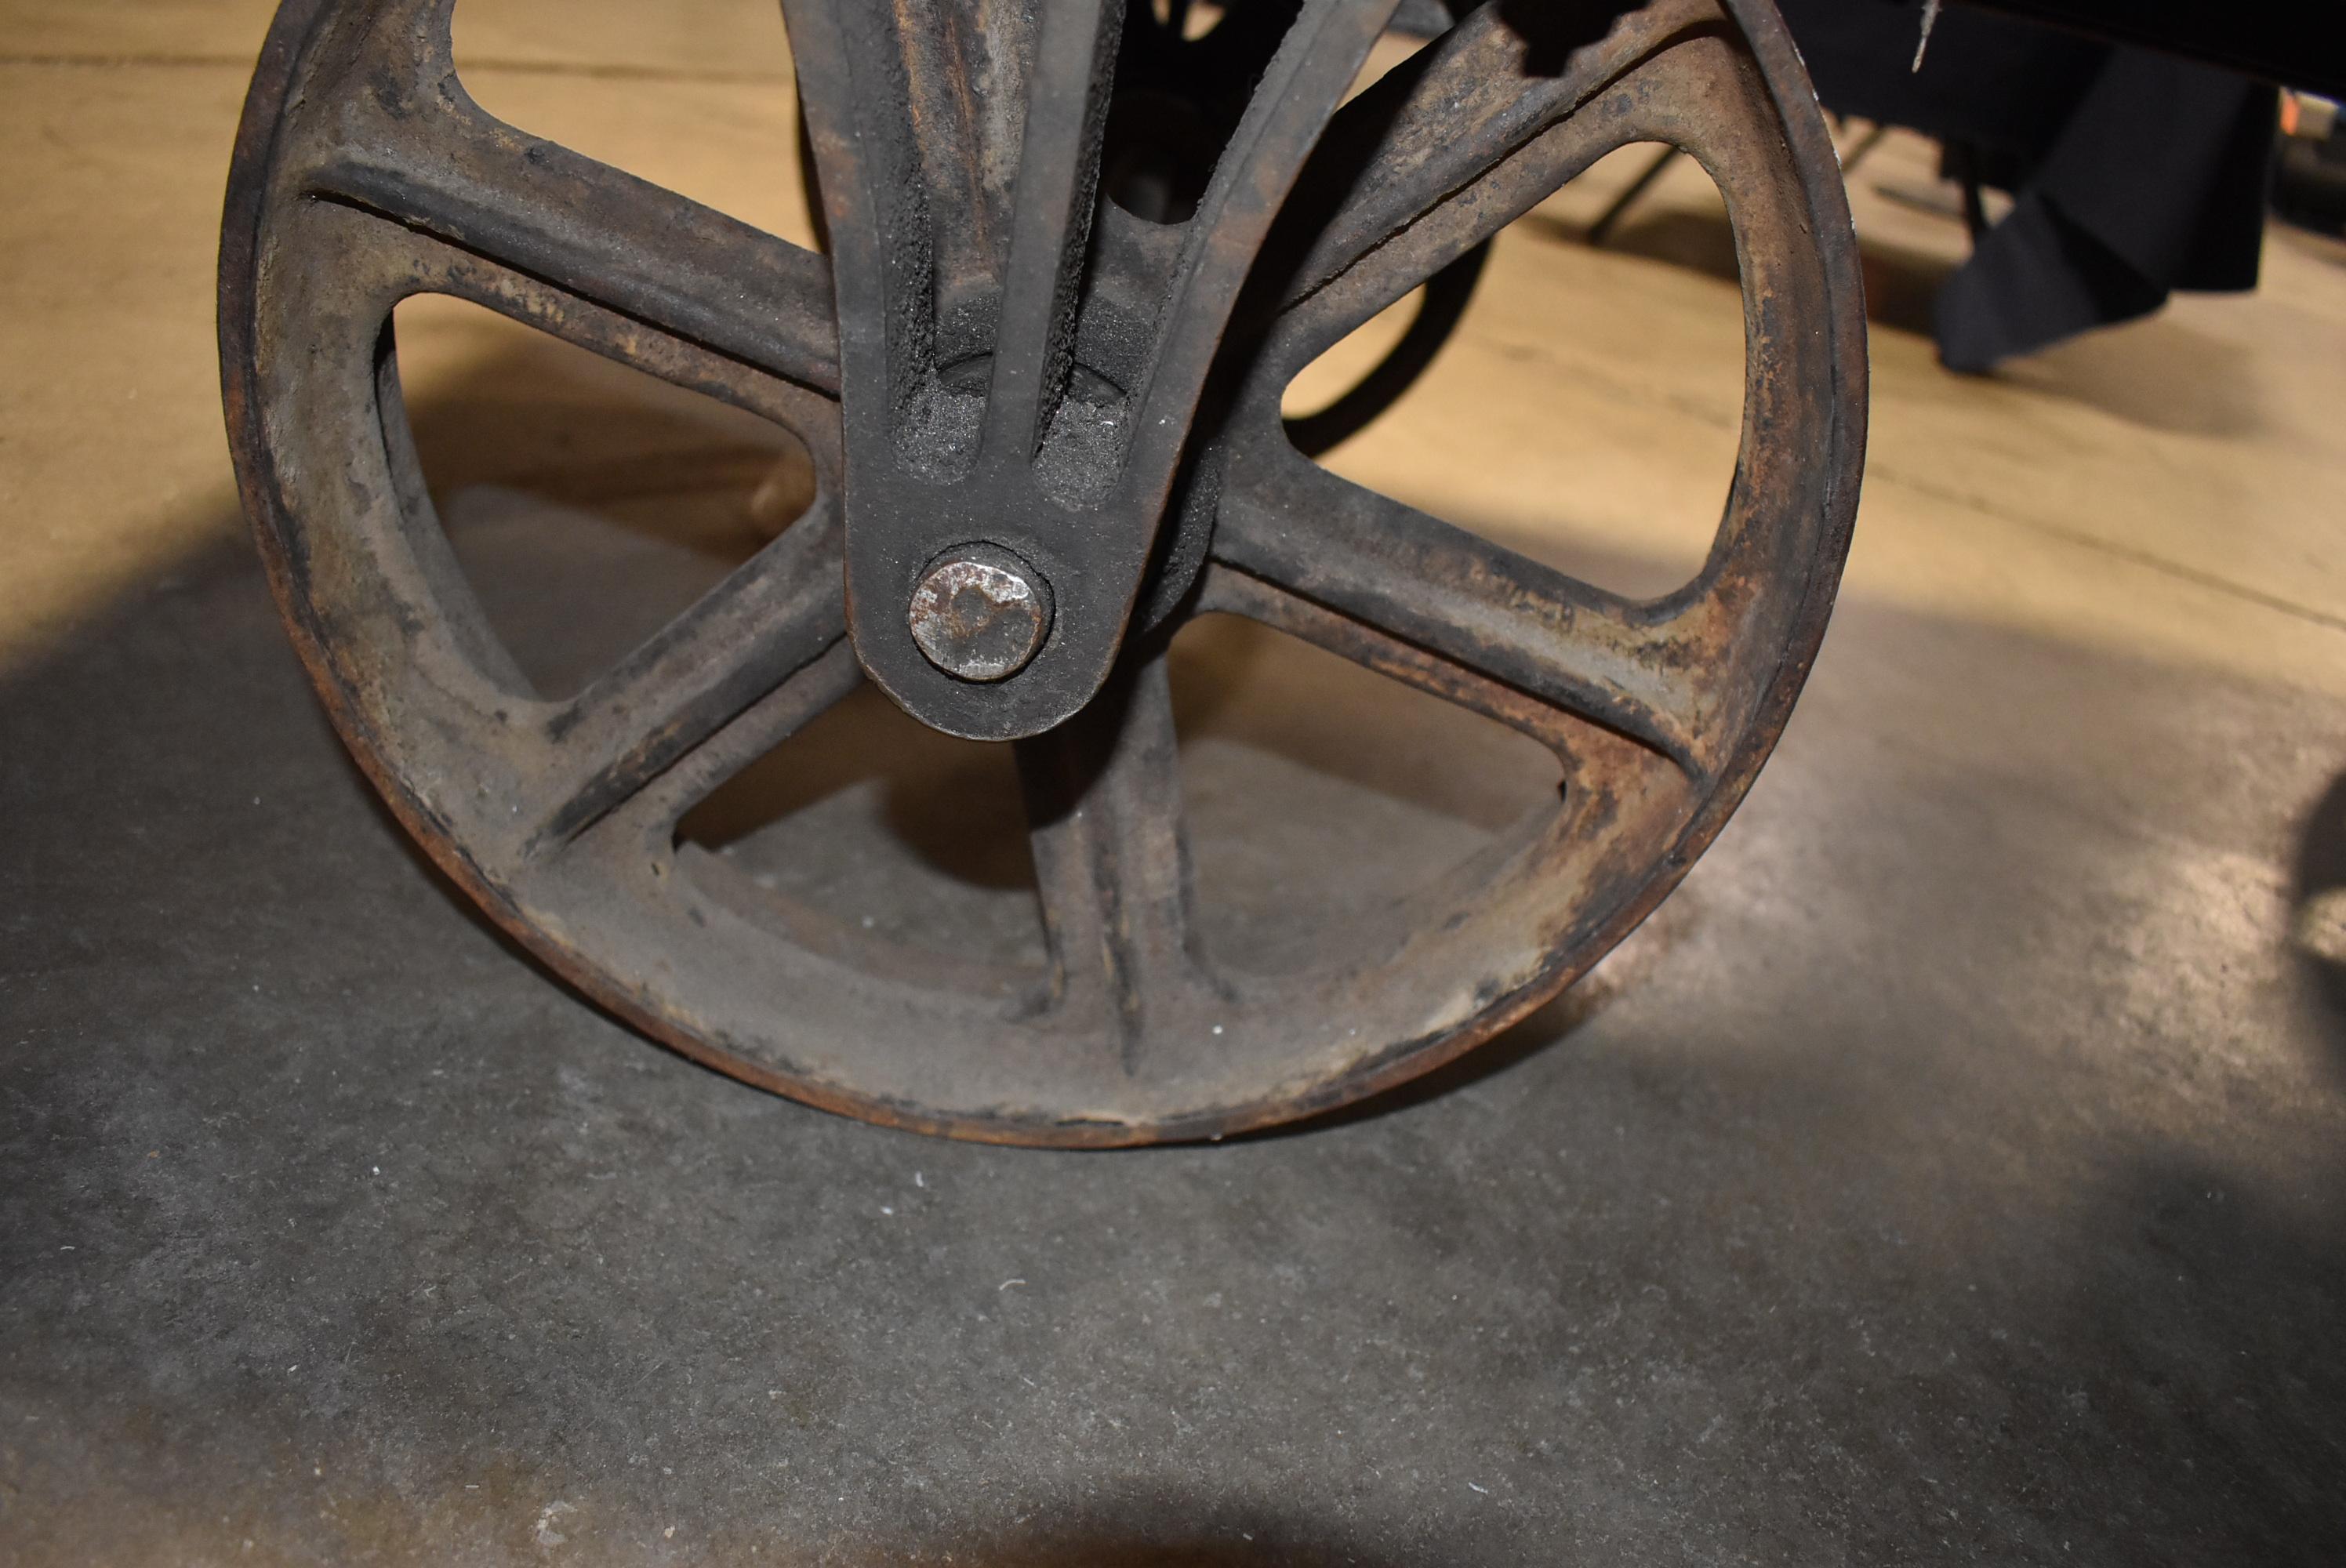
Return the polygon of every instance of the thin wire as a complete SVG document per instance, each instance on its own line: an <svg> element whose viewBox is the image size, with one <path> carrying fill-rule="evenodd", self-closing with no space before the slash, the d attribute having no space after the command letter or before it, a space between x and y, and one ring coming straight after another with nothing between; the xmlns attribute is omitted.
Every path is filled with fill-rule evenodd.
<svg viewBox="0 0 2346 1568"><path fill-rule="evenodd" d="M1928 43L1941 8L1941 0L1924 0L1917 46L1910 69L1910 74L1919 73L1922 67Z"/></svg>

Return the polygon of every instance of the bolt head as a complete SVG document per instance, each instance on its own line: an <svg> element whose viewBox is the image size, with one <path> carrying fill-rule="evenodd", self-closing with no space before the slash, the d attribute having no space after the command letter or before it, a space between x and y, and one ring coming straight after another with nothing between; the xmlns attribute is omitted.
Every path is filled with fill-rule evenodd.
<svg viewBox="0 0 2346 1568"><path fill-rule="evenodd" d="M957 678L976 683L1002 680L1024 667L1042 647L1050 628L1053 612L1049 589L1040 574L1011 552L989 545L967 545L945 552L922 575L908 608L908 624L916 645L932 664Z"/></svg>

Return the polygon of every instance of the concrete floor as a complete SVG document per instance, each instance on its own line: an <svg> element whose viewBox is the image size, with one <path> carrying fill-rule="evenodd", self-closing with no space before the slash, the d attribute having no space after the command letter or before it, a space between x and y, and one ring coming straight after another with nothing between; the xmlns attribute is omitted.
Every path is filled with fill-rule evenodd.
<svg viewBox="0 0 2346 1568"><path fill-rule="evenodd" d="M1088 1157L948 1145L831 1119L697 1069L605 1020L515 954L420 864L344 759L278 631L230 493L212 377L209 265L225 147L266 7L250 0L5 0L0 21L0 1564L498 1562L1057 1564L2337 1563L2346 1549L2346 249L2276 230L2258 296L2198 300L1977 382L1933 368L1921 319L1960 234L1873 188L1925 176L1923 149L1893 142L1856 181L1876 325L1875 444L1847 593L1807 698L1744 811L1665 910L1570 999L1427 1089L1322 1127L1219 1146ZM1732 456L1739 336L1708 193L1683 167L1604 253L1577 242L1618 165L1507 236L1481 302L1423 392L1337 460L1358 476L1625 585L1667 581L1698 546ZM762 455L754 432L428 304L403 326L419 432L467 558L534 658L586 658L549 592L682 592L733 548ZM1190 653L1185 739L1208 887L1265 921L1328 908L1318 867L1454 857L1511 788L1502 748L1289 653L1222 640ZM793 225L785 56L762 0L463 4L467 81L495 110L787 232ZM986 766L870 712L847 716L800 773L711 840L862 834L876 871L837 889L954 938L1018 901L1015 863L943 850L985 817ZM1270 802L1290 824L1252 842L1243 804Z"/></svg>

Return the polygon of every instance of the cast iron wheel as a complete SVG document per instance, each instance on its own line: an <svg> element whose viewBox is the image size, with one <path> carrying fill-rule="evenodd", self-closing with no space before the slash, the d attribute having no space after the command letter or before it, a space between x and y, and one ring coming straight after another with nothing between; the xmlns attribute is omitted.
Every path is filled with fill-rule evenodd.
<svg viewBox="0 0 2346 1568"><path fill-rule="evenodd" d="M1264 64L1186 221L1156 223L1097 197L1121 15L1092 0L942 0L933 7L785 0L831 232L828 260L490 118L462 90L450 57L450 0L287 0L270 34L236 146L220 260L224 390L240 484L282 613L341 733L413 834L501 924L591 997L678 1050L756 1084L875 1122L987 1140L1086 1146L1217 1136L1333 1108L1450 1060L1565 988L1653 909L1723 825L1776 740L1820 642L1848 545L1862 445L1865 367L1854 245L1830 142L1792 46L1766 0L1654 0L1641 7L1488 5L1348 100L1392 0L1303 0ZM1634 603L1573 579L1315 467L1282 429L1280 392L1311 360L1617 147L1646 139L1683 147L1723 192L1742 268L1748 362L1741 450L1713 548L1685 589ZM428 291L453 295L787 426L816 459L814 507L655 637L565 702L539 697L491 633L432 511L401 404L392 309ZM1208 963L1195 937L1163 649L1173 627L1207 612L1249 616L1522 731L1558 759L1561 790L1508 838L1352 942L1275 975ZM1051 958L1041 975L907 952L757 889L718 858L677 846L683 812L869 678L936 728L1016 744ZM984 667L913 606L944 564L995 583L1026 642Z"/></svg>

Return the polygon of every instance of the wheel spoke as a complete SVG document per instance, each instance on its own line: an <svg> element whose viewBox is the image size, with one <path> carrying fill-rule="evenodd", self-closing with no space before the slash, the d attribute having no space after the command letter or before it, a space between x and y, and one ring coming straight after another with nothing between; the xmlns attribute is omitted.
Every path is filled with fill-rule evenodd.
<svg viewBox="0 0 2346 1568"><path fill-rule="evenodd" d="M439 294L467 300L516 322L685 390L710 397L791 430L826 473L836 468L841 409L833 395L778 376L680 336L671 336L572 292L420 230L392 226L352 205L311 203L293 220L344 249L350 261L341 279L372 309L387 313L402 300L416 294Z"/></svg>
<svg viewBox="0 0 2346 1568"><path fill-rule="evenodd" d="M1113 677L1087 708L1057 729L1016 744L1036 871L1063 1008L1104 1010L1128 1073L1153 1007L1199 983L1192 942L1190 868L1183 830L1169 683L1161 654Z"/></svg>
<svg viewBox="0 0 2346 1568"><path fill-rule="evenodd" d="M851 644L842 636L809 662L790 673L761 698L719 727L613 812L607 820L626 818L654 837L667 838L687 814L728 781L851 695L865 679Z"/></svg>
<svg viewBox="0 0 2346 1568"><path fill-rule="evenodd" d="M1712 0L1654 0L1623 15L1618 5L1484 6L1338 110L1302 175L1273 246L1287 260L1270 274L1288 311L1344 278L1348 296L1316 302L1329 321L1311 337L1331 341L1457 260L1612 148L1640 137L1635 113L1649 94L1669 90L1667 73L1646 67L1674 43L1719 24Z"/></svg>
<svg viewBox="0 0 2346 1568"><path fill-rule="evenodd" d="M1546 703L1450 659L1324 606L1295 592L1237 567L1217 563L1208 565L1200 580L1196 606L1199 614L1232 614L1271 627L1388 677L1520 731L1561 754L1570 753L1576 732L1566 715Z"/></svg>
<svg viewBox="0 0 2346 1568"><path fill-rule="evenodd" d="M820 391L835 393L839 376L828 265L821 257L657 186L505 125L477 107L458 84L448 53L445 3L407 6L418 15L410 26L378 28L342 77L368 87L341 94L333 115L311 129L312 145L296 176L311 195L349 204L527 276L652 330Z"/></svg>
<svg viewBox="0 0 2346 1568"><path fill-rule="evenodd" d="M817 512L801 519L654 637L546 718L544 734L553 754L552 780L530 843L539 853L565 846L636 796L682 759L839 645L845 635L838 528L831 509L819 502Z"/></svg>
<svg viewBox="0 0 2346 1568"><path fill-rule="evenodd" d="M1223 495L1213 545L1215 558L1554 707L1622 733L1662 753L1699 781L1710 769L1697 646L1678 616L1648 623L1632 604L1291 456Z"/></svg>

